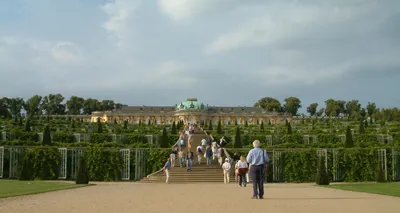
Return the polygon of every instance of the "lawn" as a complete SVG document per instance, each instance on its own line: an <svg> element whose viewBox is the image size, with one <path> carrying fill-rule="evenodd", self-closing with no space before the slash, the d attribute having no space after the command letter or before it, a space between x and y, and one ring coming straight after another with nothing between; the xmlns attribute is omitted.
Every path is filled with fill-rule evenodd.
<svg viewBox="0 0 400 213"><path fill-rule="evenodd" d="M0 198L1 198L24 195L41 193L66 189L71 189L85 186L87 185L79 185L70 183L56 182L33 181L28 181L6 180L0 180Z"/></svg>
<svg viewBox="0 0 400 213"><path fill-rule="evenodd" d="M327 186L325 187L331 188L344 190L360 192L364 192L378 194L393 196L400 197L400 183L396 182L391 182L393 183L366 183L346 184L336 184Z"/></svg>

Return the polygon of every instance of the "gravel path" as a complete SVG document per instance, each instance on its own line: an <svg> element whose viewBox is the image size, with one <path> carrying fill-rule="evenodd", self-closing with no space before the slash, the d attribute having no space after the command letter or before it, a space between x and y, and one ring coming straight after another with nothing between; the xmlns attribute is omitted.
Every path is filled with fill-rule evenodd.
<svg viewBox="0 0 400 213"><path fill-rule="evenodd" d="M125 213L137 212L144 213L188 213L205 212L209 213L226 212L232 213L255 212L275 212L306 213L317 212L334 213L361 212L365 213L372 212L399 212L400 206L400 198L363 193L351 192L317 187L310 184L266 184L266 194L264 200L253 200L249 199L252 194L251 184L246 188L240 188L234 184L169 184L117 183L99 183L95 186L26 196L0 199L0 213L19 213L23 212L30 213L108 213L112 212Z"/></svg>

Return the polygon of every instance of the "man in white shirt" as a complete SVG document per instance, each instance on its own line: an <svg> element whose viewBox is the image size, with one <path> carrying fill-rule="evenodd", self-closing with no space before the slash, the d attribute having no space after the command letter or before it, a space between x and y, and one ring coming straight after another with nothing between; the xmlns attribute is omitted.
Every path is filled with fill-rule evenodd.
<svg viewBox="0 0 400 213"><path fill-rule="evenodd" d="M230 173L231 168L231 164L229 163L229 159L227 158L226 157L225 162L222 166L224 177L224 181L225 185L227 183L229 183Z"/></svg>
<svg viewBox="0 0 400 213"><path fill-rule="evenodd" d="M213 159L214 161L217 155L217 142L215 141L213 141L212 144L211 148L212 146L213 157Z"/></svg>

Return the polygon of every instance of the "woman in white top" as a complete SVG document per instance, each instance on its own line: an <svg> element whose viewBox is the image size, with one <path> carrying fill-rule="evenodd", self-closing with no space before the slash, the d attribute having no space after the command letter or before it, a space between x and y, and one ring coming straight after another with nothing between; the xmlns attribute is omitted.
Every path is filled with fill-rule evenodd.
<svg viewBox="0 0 400 213"><path fill-rule="evenodd" d="M246 187L246 175L248 172L248 162L247 164L246 160L244 156L241 156L240 159L240 161L238 161L238 166L240 178L239 181L239 186L242 187L242 186Z"/></svg>

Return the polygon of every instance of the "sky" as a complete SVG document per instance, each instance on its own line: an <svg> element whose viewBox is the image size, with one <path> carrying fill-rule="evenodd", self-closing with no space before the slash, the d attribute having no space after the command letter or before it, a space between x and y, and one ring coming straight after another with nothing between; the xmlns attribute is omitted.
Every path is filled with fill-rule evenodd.
<svg viewBox="0 0 400 213"><path fill-rule="evenodd" d="M395 0L216 0L20 0L0 0L0 96L28 98L36 94L44 96L50 93L61 93L67 98L74 94L85 98L109 99L129 105L173 105L191 97L196 97L205 104L220 106L250 106L263 97L273 97L281 101L290 96L301 98L304 112L309 103L318 102L321 106L329 98L344 100L358 99L362 103L375 102L378 107L400 107L400 98L398 94L400 78L400 1Z"/></svg>

